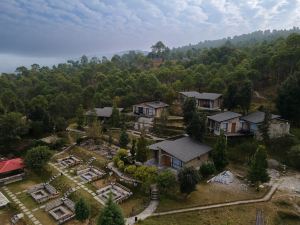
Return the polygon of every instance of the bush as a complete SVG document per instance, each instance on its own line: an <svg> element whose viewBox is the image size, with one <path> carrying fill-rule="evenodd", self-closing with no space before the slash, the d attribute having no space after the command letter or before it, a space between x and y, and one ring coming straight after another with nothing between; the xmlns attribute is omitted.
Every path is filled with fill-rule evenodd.
<svg viewBox="0 0 300 225"><path fill-rule="evenodd" d="M117 154L116 154L119 159L123 161L126 161L127 155L128 157L128 153L126 149L121 148L121 149L118 150Z"/></svg>
<svg viewBox="0 0 300 225"><path fill-rule="evenodd" d="M130 174L134 174L136 170L136 166L134 165L131 165L127 166L124 170L126 173Z"/></svg>
<svg viewBox="0 0 300 225"><path fill-rule="evenodd" d="M169 170L165 170L158 174L157 178L157 182L159 189L162 193L167 193L169 192L176 187L176 182L177 184L176 177L173 172Z"/></svg>
<svg viewBox="0 0 300 225"><path fill-rule="evenodd" d="M178 181L179 179L180 189L181 193L185 193L188 194L195 190L196 188L197 183L200 181L200 177L198 171L194 169L196 168L190 167L186 167L182 169L181 169L178 174Z"/></svg>
<svg viewBox="0 0 300 225"><path fill-rule="evenodd" d="M117 164L118 168L122 171L124 170L124 165L125 167L124 161L120 160L119 160Z"/></svg>
<svg viewBox="0 0 300 225"><path fill-rule="evenodd" d="M294 146L289 150L288 155L288 161L290 165L298 169L300 169L300 145L296 145Z"/></svg>
<svg viewBox="0 0 300 225"><path fill-rule="evenodd" d="M36 171L36 172L41 171L42 168L47 164L50 159L52 155L52 153L47 146L39 146L31 149L26 153L25 159L25 163L27 167L32 169Z"/></svg>
<svg viewBox="0 0 300 225"><path fill-rule="evenodd" d="M117 155L113 157L113 162L115 167L116 166L117 168L118 165L118 161L119 163L120 159Z"/></svg>
<svg viewBox="0 0 300 225"><path fill-rule="evenodd" d="M200 173L203 178L206 178L213 174L214 174L214 173L216 170L214 164L210 162L206 162L208 163L204 163L203 166L202 164L199 170Z"/></svg>

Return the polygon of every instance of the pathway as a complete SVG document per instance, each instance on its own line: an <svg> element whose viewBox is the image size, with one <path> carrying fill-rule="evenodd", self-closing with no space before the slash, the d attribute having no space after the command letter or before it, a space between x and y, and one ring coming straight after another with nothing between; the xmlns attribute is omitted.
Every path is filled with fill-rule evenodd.
<svg viewBox="0 0 300 225"><path fill-rule="evenodd" d="M137 215L132 217L127 218L126 221L126 225L134 225L136 221L136 219L139 220L143 220L149 217L154 213L158 206L159 202L158 200L152 200L144 211Z"/></svg>
<svg viewBox="0 0 300 225"><path fill-rule="evenodd" d="M81 188L91 195L92 195L94 199L100 203L101 205L105 205L105 204L96 194L96 193L91 190L84 185L85 182L81 181L80 182L73 177L74 176L69 175L67 171L64 171L64 170L60 168L56 165L52 163L49 163L49 165L50 165L60 172L61 173L63 174L69 179L77 185L76 190L77 188L77 190Z"/></svg>
<svg viewBox="0 0 300 225"><path fill-rule="evenodd" d="M251 204L256 203L265 202L270 200L275 192L279 186L281 182L282 181L275 183L270 190L264 197L259 199L245 200L236 201L224 203L196 207L182 209L166 211L164 212L154 213L150 216L160 216L173 214L189 212L194 211L202 210L219 208L224 207L239 205Z"/></svg>
<svg viewBox="0 0 300 225"><path fill-rule="evenodd" d="M39 221L37 219L27 207L18 199L16 195L9 190L5 185L3 188L3 189L6 193L12 200L16 205L18 205L23 214L24 214L31 220L34 225L41 225L43 224Z"/></svg>

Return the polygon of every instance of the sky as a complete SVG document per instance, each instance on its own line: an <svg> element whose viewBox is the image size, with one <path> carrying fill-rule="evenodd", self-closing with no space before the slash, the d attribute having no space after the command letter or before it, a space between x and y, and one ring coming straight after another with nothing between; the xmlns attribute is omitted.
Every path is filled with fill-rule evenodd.
<svg viewBox="0 0 300 225"><path fill-rule="evenodd" d="M287 29L300 25L300 0L0 0L0 72L13 72L15 68L22 65L29 66L34 63L42 65L51 65L77 58L84 54L88 56L100 56L128 50L150 50L150 46L159 40L163 41L168 47L176 47L205 40L212 40L230 36L253 32L257 30L274 29Z"/></svg>

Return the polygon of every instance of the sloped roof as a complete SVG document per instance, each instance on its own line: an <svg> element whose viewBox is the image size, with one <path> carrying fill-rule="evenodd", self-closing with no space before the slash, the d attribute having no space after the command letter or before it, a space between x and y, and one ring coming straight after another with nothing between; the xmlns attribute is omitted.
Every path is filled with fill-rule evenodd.
<svg viewBox="0 0 300 225"><path fill-rule="evenodd" d="M105 107L103 108L94 108L95 112L97 117L103 117L107 118L111 117L112 113L113 107ZM91 110L87 112L86 111L86 115L93 115L94 112ZM118 108L120 112L123 111L123 108Z"/></svg>
<svg viewBox="0 0 300 225"><path fill-rule="evenodd" d="M12 159L3 161L0 162L0 174L3 173L4 173L17 170L19 169L23 169L24 168L24 164L22 159L20 158L16 158Z"/></svg>
<svg viewBox="0 0 300 225"><path fill-rule="evenodd" d="M260 111L256 111L256 112L251 113L241 118L243 120L253 123L262 123L264 119L265 115L265 112ZM277 119L281 117L278 115L271 114L271 119Z"/></svg>
<svg viewBox="0 0 300 225"><path fill-rule="evenodd" d="M157 143L151 145L148 147L152 150L157 150L161 149L166 152L180 160L184 162L187 162L208 152L212 150L213 149L209 146L199 142L187 136L188 137L184 137L174 140L167 140Z"/></svg>
<svg viewBox="0 0 300 225"><path fill-rule="evenodd" d="M135 105L137 105L146 106L154 108L159 108L168 107L169 105L163 102L159 101L154 101L150 102L146 102L138 104Z"/></svg>
<svg viewBox="0 0 300 225"><path fill-rule="evenodd" d="M238 117L242 116L241 114L229 111L227 111L225 112L216 114L212 116L208 116L209 119L219 122L225 121Z"/></svg>
<svg viewBox="0 0 300 225"><path fill-rule="evenodd" d="M188 92L178 92L181 94L185 95L187 97L193 97L197 99L210 100L214 100L222 96L222 94L216 93L209 93L205 92L201 93L195 91L192 91Z"/></svg>

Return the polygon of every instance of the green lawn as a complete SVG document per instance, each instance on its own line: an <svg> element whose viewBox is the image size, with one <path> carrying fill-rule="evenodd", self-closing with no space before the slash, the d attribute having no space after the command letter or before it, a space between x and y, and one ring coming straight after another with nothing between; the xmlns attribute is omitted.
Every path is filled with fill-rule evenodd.
<svg viewBox="0 0 300 225"><path fill-rule="evenodd" d="M266 202L268 203L251 204L253 205L235 206L210 210L197 211L186 213L181 213L157 217L151 217L143 221L138 223L138 225L204 225L251 225L255 224L256 212L257 209L262 209L264 218L266 225L298 225L300 220L300 216L295 218L288 215L295 215L295 211L289 210L286 213L287 217L284 217L277 212L282 209L278 207L272 202Z"/></svg>

